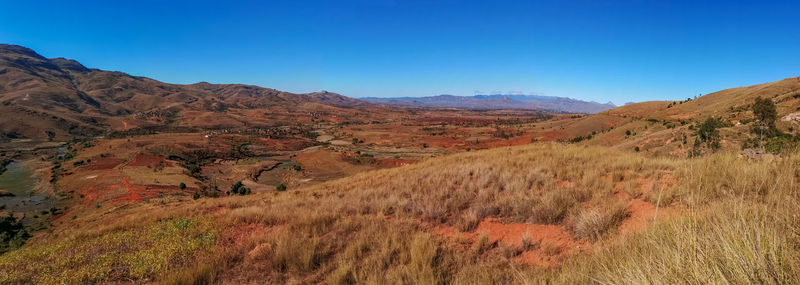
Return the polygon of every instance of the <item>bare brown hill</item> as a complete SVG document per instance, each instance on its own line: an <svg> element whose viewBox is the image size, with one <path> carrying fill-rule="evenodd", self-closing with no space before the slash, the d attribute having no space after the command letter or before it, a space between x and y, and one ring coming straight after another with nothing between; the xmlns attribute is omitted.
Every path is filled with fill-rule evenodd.
<svg viewBox="0 0 800 285"><path fill-rule="evenodd" d="M169 125L192 128L191 120L181 120L185 117L209 117L208 113L223 112L230 108L244 109L281 107L294 108L299 111L309 106L317 108L321 105L344 108L369 106L373 104L326 91L304 94L296 94L252 85L199 83L190 85L170 84L144 77L134 76L125 73L87 68L76 61L62 58L46 58L27 48L13 45L0 45L0 110L4 115L0 121L0 136L13 138L22 137L39 139L99 135L118 125L128 125L125 120L140 120L136 125ZM200 112L204 114L186 113L189 111ZM226 118L215 120L224 123Z"/></svg>

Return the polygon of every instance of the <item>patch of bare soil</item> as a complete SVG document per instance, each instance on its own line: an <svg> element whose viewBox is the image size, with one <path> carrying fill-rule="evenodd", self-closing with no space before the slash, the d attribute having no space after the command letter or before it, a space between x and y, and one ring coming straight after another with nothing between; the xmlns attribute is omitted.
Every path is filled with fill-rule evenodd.
<svg viewBox="0 0 800 285"><path fill-rule="evenodd" d="M105 157L107 158L98 158L93 160L89 165L84 166L79 170L105 170L112 169L123 163L125 159Z"/></svg>
<svg viewBox="0 0 800 285"><path fill-rule="evenodd" d="M466 243L473 244L483 242L494 245L500 245L511 248L519 253L510 259L516 262L549 268L557 265L567 258L590 249L592 245L587 242L574 239L562 226L556 225L529 224L519 223L505 223L495 218L487 218L481 222L473 232L462 232L452 227L446 226L440 226L434 227L436 233L449 240L458 243Z"/></svg>

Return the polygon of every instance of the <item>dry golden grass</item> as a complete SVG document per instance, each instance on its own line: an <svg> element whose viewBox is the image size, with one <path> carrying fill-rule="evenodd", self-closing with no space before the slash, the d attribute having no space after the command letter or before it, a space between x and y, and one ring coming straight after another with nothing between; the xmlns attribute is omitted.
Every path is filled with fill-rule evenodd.
<svg viewBox="0 0 800 285"><path fill-rule="evenodd" d="M599 147L567 146L552 144L537 144L450 155L403 167L365 173L307 188L277 193L182 202L162 207L147 205L79 219L88 225L48 240L42 239L15 252L15 256L30 256L49 247L64 244L92 248L91 237L110 236L126 227L141 228L184 216L211 220L219 237L214 247L192 251L198 263L206 263L214 266L179 265L146 276L173 284L214 282L239 283L431 284L436 283L478 284L495 283L633 284L648 283L800 283L800 261L798 229L800 206L797 188L800 156L791 155L774 162L748 162L729 152L698 159L649 158ZM519 250L490 241L486 235L479 235L473 240L449 240L429 225L449 225L468 231L489 216L508 222L555 224L567 227L574 236L592 243L595 250L569 258L563 265L549 270L512 261ZM616 200L615 188L634 180L628 190L642 192L640 197L661 207L678 208L676 217L663 218L661 214L654 224L630 235L615 235L615 229L628 213L625 203ZM23 274L0 265L0 275L19 282L40 280L54 273L35 264L48 264L65 255L42 256L34 261L3 255L0 262L29 270ZM561 250L551 243L531 244L529 235L527 247L555 256ZM674 182L667 187L655 187L663 173L671 173ZM110 217L122 217L118 223L108 223ZM111 281L107 279L64 279L68 280ZM651 183L640 183L638 179L651 179ZM654 189L649 192L638 188L647 186Z"/></svg>
<svg viewBox="0 0 800 285"><path fill-rule="evenodd" d="M603 208L597 209L584 209L575 217L571 227L576 237L583 238L598 239L610 231L614 229L626 218L630 215L625 204L618 201L612 201Z"/></svg>

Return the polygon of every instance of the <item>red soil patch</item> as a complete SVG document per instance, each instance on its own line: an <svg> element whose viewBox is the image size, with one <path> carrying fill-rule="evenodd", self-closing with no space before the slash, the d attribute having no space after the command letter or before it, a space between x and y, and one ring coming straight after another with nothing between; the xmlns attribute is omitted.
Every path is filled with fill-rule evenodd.
<svg viewBox="0 0 800 285"><path fill-rule="evenodd" d="M555 225L523 224L519 223L501 223L495 219L490 218L481 222L475 232L478 235L486 233L490 243L502 243L518 249L523 249L523 239L527 236L533 248L522 253L516 260L523 263L547 267L551 267L557 264L566 257L583 251L589 249L589 244L587 243L574 240L562 227Z"/></svg>
<svg viewBox="0 0 800 285"><path fill-rule="evenodd" d="M379 159L378 162L381 167L387 168L401 166L408 165L412 164L416 162L415 160L401 159L387 158L385 159Z"/></svg>
<svg viewBox="0 0 800 285"><path fill-rule="evenodd" d="M154 167L160 164L165 166L169 166L173 165L169 162L167 162L165 158L160 156L151 155L139 153L135 156L133 160L125 166L145 166Z"/></svg>
<svg viewBox="0 0 800 285"><path fill-rule="evenodd" d="M658 186L662 189L666 189L670 188L675 185L675 180L674 173L671 171L665 171L660 175Z"/></svg>
<svg viewBox="0 0 800 285"><path fill-rule="evenodd" d="M450 238L455 238L462 234L464 234L456 229L456 228L448 226L440 226L435 228L436 232L441 235Z"/></svg>
<svg viewBox="0 0 800 285"><path fill-rule="evenodd" d="M94 190L94 186L88 186L78 191L79 194L83 196L84 200L84 208L88 208L90 204L96 200L100 195Z"/></svg>
<svg viewBox="0 0 800 285"><path fill-rule="evenodd" d="M631 198L626 192L617 192L616 194L617 198L623 201L630 201L627 209L630 213L630 217L623 221L618 228L620 234L625 234L637 231L646 227L653 222L660 216L666 216L675 213L676 209L672 208L658 208L653 204L638 198Z"/></svg>
<svg viewBox="0 0 800 285"><path fill-rule="evenodd" d="M137 195L132 186L128 183L127 178L128 177L123 177L122 180L126 189L129 191L129 195L125 196L115 199L116 200L114 201L127 199L134 202L141 203L141 198Z"/></svg>
<svg viewBox="0 0 800 285"><path fill-rule="evenodd" d="M435 232L449 240L456 241L468 240L474 243L485 234L489 244L503 244L523 252L512 260L522 263L550 268L557 265L567 257L590 249L590 243L575 240L559 225L549 225L514 223L503 223L494 218L487 218L478 225L477 229L469 233L461 232L453 227L445 226L438 226L434 227ZM529 248L523 248L523 241L526 237L529 242Z"/></svg>
<svg viewBox="0 0 800 285"><path fill-rule="evenodd" d="M632 199L627 209L630 213L630 217L621 223L618 228L620 234L626 234L645 227L649 224L653 222L656 217L657 208L652 204L640 199Z"/></svg>
<svg viewBox="0 0 800 285"><path fill-rule="evenodd" d="M615 187L616 192L615 195L620 201L628 201L628 205L627 209L630 213L630 217L623 221L618 228L620 234L627 234L644 228L655 221L659 215L669 215L675 212L677 209L661 207L660 209L651 203L638 198L631 197L628 193L622 191L623 186L623 182L616 182ZM638 177L639 191L644 194L651 194L657 190L665 190L672 187L675 183L674 174L670 171L664 171L655 184L652 178ZM628 177L633 174L627 172L624 174Z"/></svg>
<svg viewBox="0 0 800 285"><path fill-rule="evenodd" d="M653 184L653 180L652 178L640 177L637 181L641 192L642 194L647 195L651 194L654 189L657 186Z"/></svg>
<svg viewBox="0 0 800 285"><path fill-rule="evenodd" d="M111 190L120 188L120 185L109 185L102 187L99 185L90 185L77 191L82 196L85 208L87 208L97 200L106 194ZM104 173L98 174L96 178L103 180L106 179L114 173L110 171L105 171Z"/></svg>
<svg viewBox="0 0 800 285"><path fill-rule="evenodd" d="M178 186L166 185L141 185L129 184L127 181L127 177L123 177L123 182L125 187L129 192L129 194L114 199L115 202L125 201L129 201L137 203L141 203L143 199L153 198L161 194L170 194L179 193L184 191L189 192L195 192L199 190L198 188L192 187L181 190Z"/></svg>
<svg viewBox="0 0 800 285"><path fill-rule="evenodd" d="M100 158L92 160L91 164L81 167L81 170L105 170L112 169L123 163L125 159L113 158Z"/></svg>
<svg viewBox="0 0 800 285"><path fill-rule="evenodd" d="M93 186L89 186L78 192L83 195L84 203L84 208L89 208L93 203L106 194L111 190L120 188L120 185L109 185L104 188L97 189Z"/></svg>

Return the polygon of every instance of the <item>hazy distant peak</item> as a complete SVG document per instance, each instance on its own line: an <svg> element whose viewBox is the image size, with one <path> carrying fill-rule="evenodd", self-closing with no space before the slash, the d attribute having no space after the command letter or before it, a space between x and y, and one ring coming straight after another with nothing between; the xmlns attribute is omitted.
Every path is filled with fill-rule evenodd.
<svg viewBox="0 0 800 285"><path fill-rule="evenodd" d="M364 100L376 103L397 105L473 109L517 109L548 110L572 113L596 113L617 107L611 102L604 104L562 97L535 95L513 94L493 94L487 95L481 94L470 96L459 96L443 94L434 96L422 97L381 98L373 97L361 98Z"/></svg>

